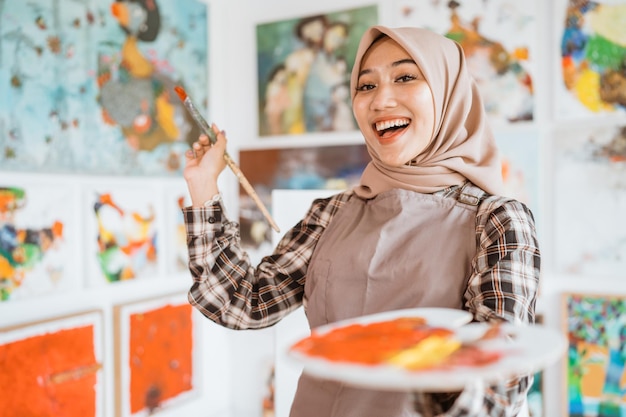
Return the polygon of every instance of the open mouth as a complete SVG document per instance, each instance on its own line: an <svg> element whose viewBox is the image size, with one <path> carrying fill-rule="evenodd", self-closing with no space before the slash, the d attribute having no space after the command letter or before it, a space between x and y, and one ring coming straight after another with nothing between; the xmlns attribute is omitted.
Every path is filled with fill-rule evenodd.
<svg viewBox="0 0 626 417"><path fill-rule="evenodd" d="M375 123L373 127L381 139L389 137L393 135L399 131L404 130L410 123L410 119L402 118L397 119L387 120Z"/></svg>

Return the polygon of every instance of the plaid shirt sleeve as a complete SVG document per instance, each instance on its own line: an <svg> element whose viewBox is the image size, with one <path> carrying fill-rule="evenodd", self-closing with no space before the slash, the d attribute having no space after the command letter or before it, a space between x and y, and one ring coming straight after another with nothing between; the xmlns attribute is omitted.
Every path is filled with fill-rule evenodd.
<svg viewBox="0 0 626 417"><path fill-rule="evenodd" d="M239 224L227 219L221 198L202 208L183 207L189 257L189 269L193 278L193 283L188 294L189 302L208 318L223 326L234 329L251 329L271 326L302 304L306 271L312 254L319 239L334 215L348 197L350 193L342 193L333 197L315 200L304 218L283 236L272 255L264 257L256 268L252 265L248 256L241 246Z"/></svg>
<svg viewBox="0 0 626 417"><path fill-rule="evenodd" d="M466 307L472 312L476 321L484 322L495 321L505 321L517 324L534 323L535 302L538 289L540 269L540 255L533 216L529 209L523 204L512 199L492 209L479 211L477 222L478 251L473 264L474 271L465 294ZM470 416L514 416L518 414L526 399L526 395L532 381L532 376L527 375L513 378L491 386L476 383L460 393L440 394L414 393L415 408L423 416L453 417Z"/></svg>

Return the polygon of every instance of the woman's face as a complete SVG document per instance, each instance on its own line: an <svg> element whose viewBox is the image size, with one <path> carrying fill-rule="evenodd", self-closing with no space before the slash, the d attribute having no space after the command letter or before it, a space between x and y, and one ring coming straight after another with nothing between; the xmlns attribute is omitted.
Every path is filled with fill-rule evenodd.
<svg viewBox="0 0 626 417"><path fill-rule="evenodd" d="M366 53L362 61L353 102L353 111L358 124L368 144L385 164L392 166L402 166L422 152L430 142L434 131L435 116L433 95L419 68L407 52L396 42L388 37L373 44Z"/></svg>

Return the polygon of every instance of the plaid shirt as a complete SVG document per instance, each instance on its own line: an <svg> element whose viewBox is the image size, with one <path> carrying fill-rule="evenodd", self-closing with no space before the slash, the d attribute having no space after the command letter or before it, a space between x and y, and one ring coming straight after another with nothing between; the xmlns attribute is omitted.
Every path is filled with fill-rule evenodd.
<svg viewBox="0 0 626 417"><path fill-rule="evenodd" d="M189 256L189 268L194 280L188 296L190 303L211 320L223 326L234 329L264 328L273 325L292 311L302 305L307 268L318 240L335 215L350 198L357 198L350 190L328 198L315 200L304 218L283 236L273 254L263 258L257 267L252 266L248 256L241 246L239 224L227 219L221 198L217 198L204 208L184 208ZM526 206L515 200L486 196L479 208L477 216L477 253L472 263L473 272L464 295L465 308L473 314L475 321L506 321L520 324L533 322L540 267L540 257L532 213ZM414 394L415 409L423 416L515 416L524 402L531 378L522 376L488 388L478 383L457 394ZM443 197L458 198L461 188L455 186L435 193Z"/></svg>

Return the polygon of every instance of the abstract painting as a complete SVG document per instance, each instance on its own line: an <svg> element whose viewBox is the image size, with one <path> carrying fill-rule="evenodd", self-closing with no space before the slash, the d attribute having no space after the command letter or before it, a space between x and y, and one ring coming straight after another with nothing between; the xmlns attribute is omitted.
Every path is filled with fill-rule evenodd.
<svg viewBox="0 0 626 417"><path fill-rule="evenodd" d="M574 417L600 416L607 417L618 417L624 415L626 408L622 376L625 370L626 350L626 300L623 296L611 295L574 294L570 293L563 296L564 310L566 314L565 329L569 342L566 380L567 384L567 416Z"/></svg>
<svg viewBox="0 0 626 417"><path fill-rule="evenodd" d="M533 120L534 116L534 94L533 83L536 71L535 43L537 39L536 28L536 6L534 1L522 2L514 0L490 0L486 1L464 0L444 1L398 0L396 26L418 26L443 34L460 43L463 48L467 59L468 69L476 81L483 98L485 108L493 122L503 124Z"/></svg>
<svg viewBox="0 0 626 417"><path fill-rule="evenodd" d="M607 123L597 127L590 126L573 129L561 129L554 134L553 164L553 228L555 259L556 272L599 277L615 277L622 278L626 269L626 189L626 125L612 125Z"/></svg>
<svg viewBox="0 0 626 417"><path fill-rule="evenodd" d="M334 189L339 192L357 184L362 172L371 159L364 145L337 145L330 146L241 150L239 154L240 167L266 207L271 207L271 193L273 189ZM255 253L267 253L272 249L271 244L272 238L270 226L247 193L240 187L239 195L241 236L242 244L254 258Z"/></svg>
<svg viewBox="0 0 626 417"><path fill-rule="evenodd" d="M293 135L311 132L340 131L351 131L357 129L351 110L349 82L349 76L360 37L367 27L377 23L378 16L377 5L286 20L258 25L256 31L258 63L259 131L260 136L289 134Z"/></svg>
<svg viewBox="0 0 626 417"><path fill-rule="evenodd" d="M73 245L77 244L74 233L76 229L75 214L67 204L77 195L73 187L56 184L43 184L39 181L12 181L8 177L6 182L0 180L0 302L23 299L45 294L58 293L73 288L76 276L74 266L77 262Z"/></svg>
<svg viewBox="0 0 626 417"><path fill-rule="evenodd" d="M68 0L33 0L28 2L0 1L0 83L3 87L0 97L0 165L6 170L106 174L171 175L180 173L184 152L197 136L196 128L173 89L175 85L182 85L204 110L207 106L207 5L198 0L182 0L175 2L159 0L112 0L100 2Z"/></svg>
<svg viewBox="0 0 626 417"><path fill-rule="evenodd" d="M128 280L155 277L158 273L158 251L159 209L158 193L153 186L124 186L112 182L105 185L94 185L87 191L85 208L88 212L87 233L90 265L89 278L92 285L120 282Z"/></svg>
<svg viewBox="0 0 626 417"><path fill-rule="evenodd" d="M121 305L115 307L116 358L117 377L120 382L118 388L117 415L121 417L150 415L160 410L172 409L194 395L198 388L198 373L193 371L198 369L195 359L197 338L194 329L193 311L184 294L177 294Z"/></svg>
<svg viewBox="0 0 626 417"><path fill-rule="evenodd" d="M103 330L102 315L98 312L89 312L52 320L22 325L0 331L0 390L0 409L4 416L53 416L76 417L97 417L104 416L103 391L104 387L103 364Z"/></svg>
<svg viewBox="0 0 626 417"><path fill-rule="evenodd" d="M557 116L564 118L574 118L584 116L592 117L602 115L626 115L626 23L626 0L601 0L597 1L559 0L556 9L556 16L559 21L557 37L560 50L559 60L560 64L555 101L557 108Z"/></svg>

